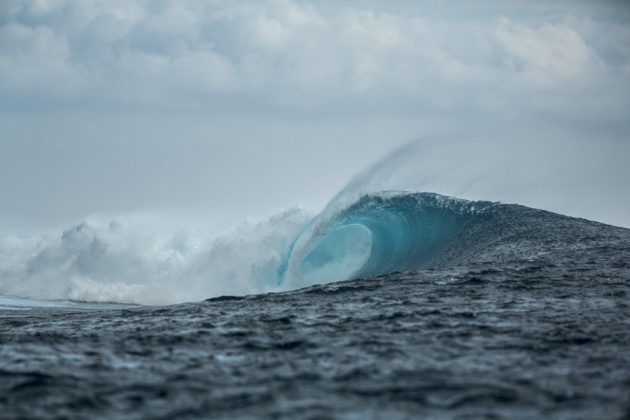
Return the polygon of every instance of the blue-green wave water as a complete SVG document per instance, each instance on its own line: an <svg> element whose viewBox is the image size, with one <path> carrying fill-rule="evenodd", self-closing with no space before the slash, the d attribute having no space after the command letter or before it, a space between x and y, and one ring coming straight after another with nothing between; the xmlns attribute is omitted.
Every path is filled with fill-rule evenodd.
<svg viewBox="0 0 630 420"><path fill-rule="evenodd" d="M458 240L463 240L465 233L479 223L492 224L492 219L510 206L484 201L468 201L430 193L417 193L388 191L364 195L350 205L330 215L326 211L310 223L292 245L282 277L289 283L307 285L357 278L376 276L401 271L413 271L439 261L444 252L456 246Z"/></svg>

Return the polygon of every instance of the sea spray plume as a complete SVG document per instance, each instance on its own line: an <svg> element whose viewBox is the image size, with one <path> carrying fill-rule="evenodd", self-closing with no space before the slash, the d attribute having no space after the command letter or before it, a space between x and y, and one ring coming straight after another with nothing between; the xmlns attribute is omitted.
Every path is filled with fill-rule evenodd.
<svg viewBox="0 0 630 420"><path fill-rule="evenodd" d="M209 297L223 295L242 295L277 290L278 274L287 258L287 253L291 244L312 218L309 212L301 208L292 208L257 223L247 223L230 233L212 241L206 250L196 255L187 268L183 280L190 279L198 292L196 297Z"/></svg>
<svg viewBox="0 0 630 420"><path fill-rule="evenodd" d="M124 220L108 223L86 221L66 230L62 233L29 240L0 236L0 294L40 299L157 304L165 304L193 301L223 294L244 294L261 292L272 289L277 282L278 265L287 258L284 254L295 237L311 217L303 209L293 208L263 221L245 223L231 232L216 238L200 238L192 233L181 232L159 235L147 232L146 228Z"/></svg>
<svg viewBox="0 0 630 420"><path fill-rule="evenodd" d="M564 132L536 129L520 130L468 130L460 128L425 137L410 143L379 161L355 177L331 202L326 211L334 213L336 208L348 206L362 195L380 191L399 190L434 193L471 200L483 200L515 203L577 217L582 217L621 226L630 227L627 210L630 206L630 195L626 194L627 158L630 154L630 143L624 139L598 134L594 140L577 139Z"/></svg>

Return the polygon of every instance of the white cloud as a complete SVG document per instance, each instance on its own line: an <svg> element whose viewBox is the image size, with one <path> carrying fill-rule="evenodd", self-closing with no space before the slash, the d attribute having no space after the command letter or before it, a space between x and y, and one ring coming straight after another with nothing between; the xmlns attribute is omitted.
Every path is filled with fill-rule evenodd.
<svg viewBox="0 0 630 420"><path fill-rule="evenodd" d="M627 47L628 25L623 19L534 10L528 16L502 15L473 16L426 13L422 4L404 12L356 6L338 6L290 0L225 2L104 1L5 1L0 12L0 92L4 92L3 108L10 108L15 98L50 103L60 100L79 109L102 106L181 109L212 107L216 110L225 107L267 110L369 110L393 111L420 109L438 109L449 112L462 106L475 108L491 106L490 112L514 103L514 92L537 94L541 91L561 99L559 107L575 105L575 92L604 90L614 104L613 111L587 108L580 113L615 112L629 104L619 93L630 85L630 54Z"/></svg>
<svg viewBox="0 0 630 420"><path fill-rule="evenodd" d="M498 40L505 49L505 59L508 65L513 66L517 72L525 76L529 82L551 88L559 83L582 84L594 76L599 63L595 54L576 31L565 23L553 24L548 23L537 27L530 27L513 23L508 20L502 19L497 26L496 35Z"/></svg>
<svg viewBox="0 0 630 420"><path fill-rule="evenodd" d="M70 63L70 49L64 36L60 36L47 27L31 27L17 23L11 23L0 28L0 71L2 83L2 87L10 92L29 94L48 94L64 96L73 88L73 81L77 68Z"/></svg>

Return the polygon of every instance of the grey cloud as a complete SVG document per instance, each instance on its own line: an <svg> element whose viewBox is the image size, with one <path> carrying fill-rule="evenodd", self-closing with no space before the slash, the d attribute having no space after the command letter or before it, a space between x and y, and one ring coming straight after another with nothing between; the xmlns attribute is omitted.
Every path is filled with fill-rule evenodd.
<svg viewBox="0 0 630 420"><path fill-rule="evenodd" d="M484 107L491 111L513 104L514 92L527 92L535 95L562 94L565 101L559 105L578 115L599 113L598 107L575 107L572 95L579 97L604 90L620 114L628 109L628 100L615 87L630 81L630 53L622 46L628 38L628 22L611 15L599 20L589 16L543 11L524 19L506 12L481 19L459 15L425 16L423 5L397 12L356 6L336 7L288 0L265 2L163 2L153 1L73 2L60 0L9 2L4 6L0 40L0 89L6 98L2 107L11 109L10 101L34 94L78 108L111 105L177 109L266 108L345 111L356 109L399 112L392 104L407 104L411 107L455 110L460 106Z"/></svg>

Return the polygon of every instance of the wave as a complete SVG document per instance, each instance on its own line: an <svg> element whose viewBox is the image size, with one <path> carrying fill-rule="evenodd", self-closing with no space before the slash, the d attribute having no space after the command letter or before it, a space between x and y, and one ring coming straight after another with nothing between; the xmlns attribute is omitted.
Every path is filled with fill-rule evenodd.
<svg viewBox="0 0 630 420"><path fill-rule="evenodd" d="M303 286L362 277L376 276L398 271L412 271L428 265L435 261L473 219L479 218L497 203L473 202L430 193L413 193L389 191L363 196L349 206L330 215L326 213L311 223L293 244L287 264L286 281L293 286Z"/></svg>
<svg viewBox="0 0 630 420"><path fill-rule="evenodd" d="M434 267L454 266L473 261L501 261L507 259L530 259L554 246L567 246L567 232L574 231L583 236L585 226L600 225L522 206L483 201L469 201L431 193L386 191L361 195L352 201L345 197L334 200L317 218L300 209L291 209L261 222L246 224L228 235L215 239L203 239L181 232L163 239L120 221L104 224L84 222L65 231L58 237L46 237L31 241L0 237L0 294L37 299L56 299L73 301L166 304L200 300L223 295L238 295L290 290L312 285Z"/></svg>

